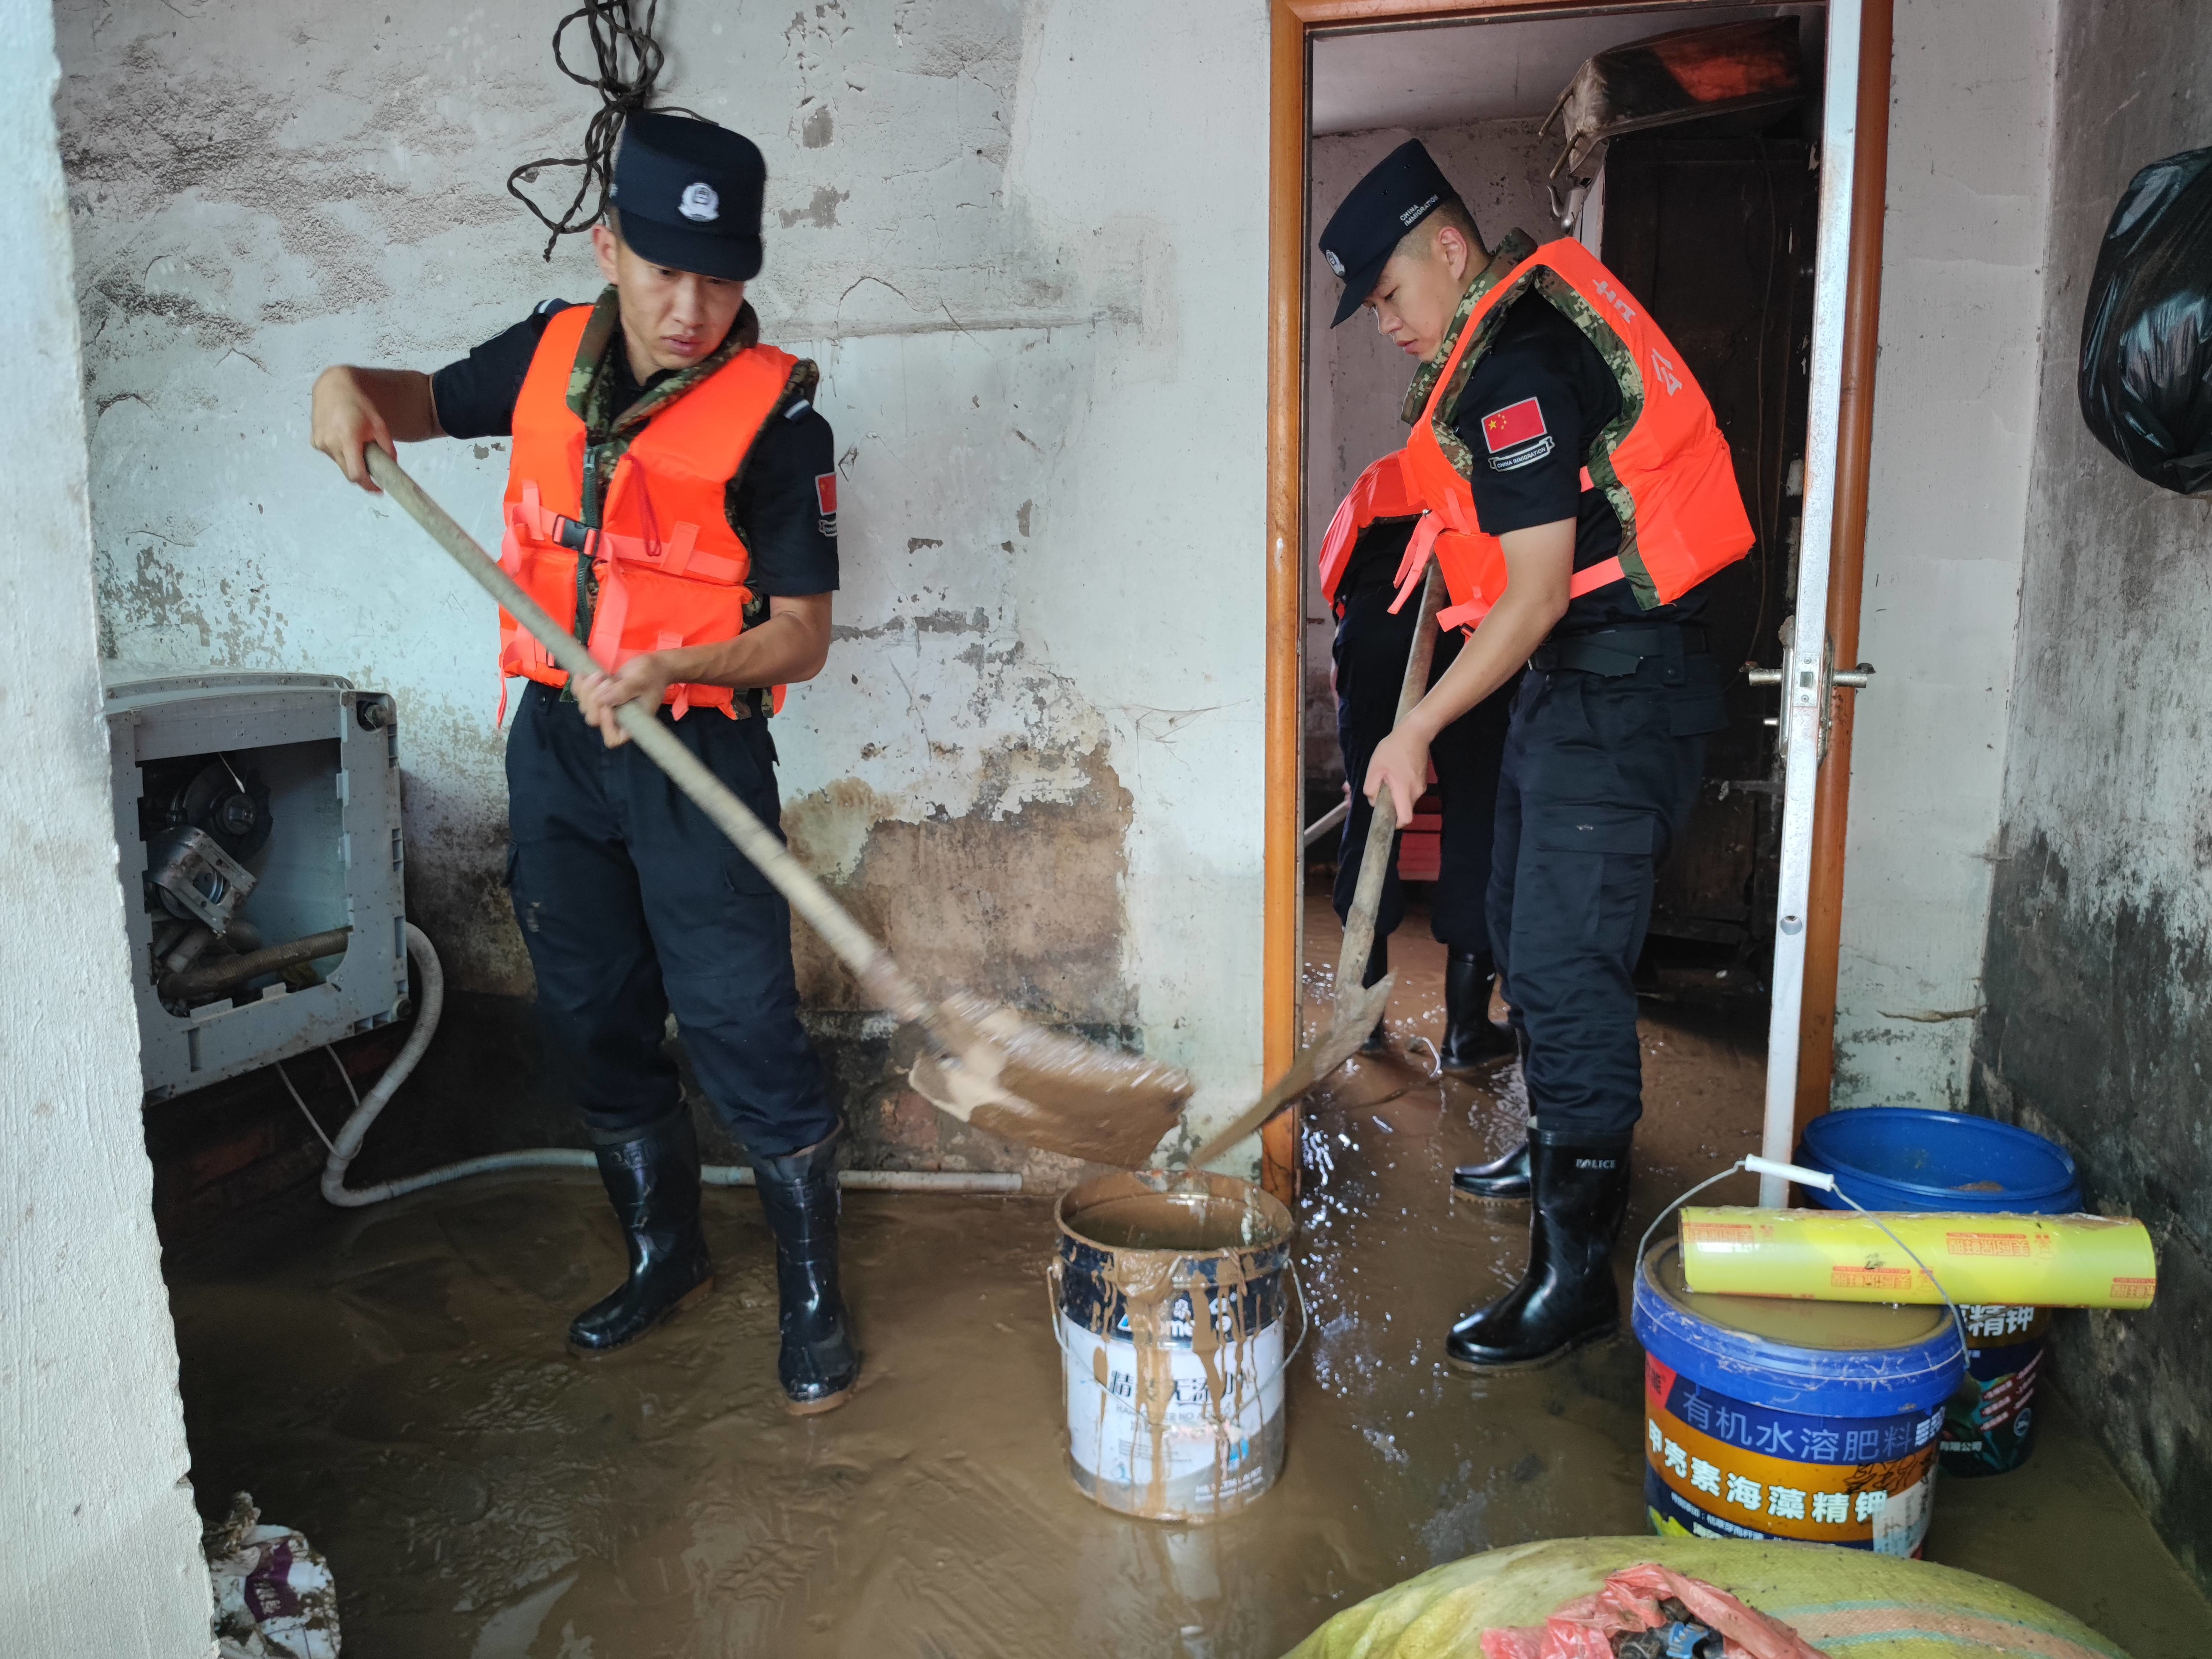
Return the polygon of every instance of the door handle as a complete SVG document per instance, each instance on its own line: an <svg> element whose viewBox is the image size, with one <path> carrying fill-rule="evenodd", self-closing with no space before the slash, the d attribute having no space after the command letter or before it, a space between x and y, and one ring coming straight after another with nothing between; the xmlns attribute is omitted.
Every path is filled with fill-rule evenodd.
<svg viewBox="0 0 2212 1659"><path fill-rule="evenodd" d="M1825 758L1832 717L1832 690L1868 689L1876 671L1873 665L1863 661L1851 669L1832 669L1830 660L1832 641L1824 646L1817 699L1821 710L1820 755ZM1786 618L1780 629L1785 656L1784 665L1770 669L1746 664L1746 683L1754 686L1787 687L1796 678L1801 707L1814 686L1811 672L1800 673L1791 654L1790 643L1794 637L1792 622ZM1778 714L1763 719L1765 726L1779 729Z"/></svg>

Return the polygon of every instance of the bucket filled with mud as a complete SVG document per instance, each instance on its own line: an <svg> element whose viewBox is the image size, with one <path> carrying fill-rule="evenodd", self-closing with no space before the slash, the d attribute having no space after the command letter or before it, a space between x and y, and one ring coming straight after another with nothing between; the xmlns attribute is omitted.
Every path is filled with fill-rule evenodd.
<svg viewBox="0 0 2212 1659"><path fill-rule="evenodd" d="M1296 1279L1289 1261L1293 1220L1284 1205L1253 1184L1215 1174L1142 1171L1106 1176L1072 1188L1057 1204L1058 1251L1049 1271L1057 1337L1062 1350L1071 1473L1079 1488L1109 1510L1181 1522L1208 1520L1242 1510L1271 1487L1282 1468L1285 1442L1284 1372L1297 1345L1285 1340Z"/></svg>

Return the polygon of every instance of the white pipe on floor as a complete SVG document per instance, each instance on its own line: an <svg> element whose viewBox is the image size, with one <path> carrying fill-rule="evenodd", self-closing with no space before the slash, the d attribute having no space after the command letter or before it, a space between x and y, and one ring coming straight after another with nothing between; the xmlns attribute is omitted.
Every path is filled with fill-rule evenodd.
<svg viewBox="0 0 2212 1659"><path fill-rule="evenodd" d="M344 1186L345 1172L359 1153L370 1127L422 1058L441 1018L444 992L442 967L427 936L410 922L404 927L408 952L422 978L422 1000L412 1031L400 1053L365 1097L356 1097L356 1105L330 1149L321 1182L322 1194L330 1203L344 1207L362 1207L421 1189L481 1174L526 1169L574 1169L597 1171L596 1155L585 1150L541 1148L482 1156L360 1189ZM988 1194L1019 1194L1023 1178L1015 1173L951 1171L847 1170L840 1172L840 1185L849 1190ZM702 1185L748 1188L757 1183L750 1166L708 1165L701 1170ZM313 1126L314 1119L286 1075L286 1085Z"/></svg>

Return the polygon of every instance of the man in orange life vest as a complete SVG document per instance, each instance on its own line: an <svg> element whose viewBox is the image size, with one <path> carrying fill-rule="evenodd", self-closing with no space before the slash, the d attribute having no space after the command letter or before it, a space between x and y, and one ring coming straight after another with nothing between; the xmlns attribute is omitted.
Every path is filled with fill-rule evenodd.
<svg viewBox="0 0 2212 1659"><path fill-rule="evenodd" d="M1337 621L1333 654L1340 742L1347 779L1356 784L1364 777L1369 759L1395 720L1407 656L1421 607L1397 601L1398 574L1422 508L1411 492L1401 450L1382 457L1365 469L1332 519L1320 552L1319 571L1324 597ZM1431 750L1442 806L1439 866L1430 906L1431 934L1446 947L1445 1022L1437 1061L1447 1074L1469 1076L1514 1056L1516 1037L1488 1018L1496 975L1486 916L1498 781L1512 692L1510 683L1439 732ZM1348 915L1358 883L1373 808L1356 792L1341 836L1334 902L1340 920ZM1404 918L1404 900L1394 846L1363 984L1374 985L1387 973L1389 939ZM1455 630L1437 641L1430 678L1432 685L1455 659L1462 639ZM1368 1047L1383 1047L1384 1026L1379 1019Z"/></svg>
<svg viewBox="0 0 2212 1659"><path fill-rule="evenodd" d="M762 266L763 157L744 137L702 120L647 112L629 118L616 161L610 218L590 233L606 287L592 306L553 302L435 374L333 367L315 386L312 440L365 489L364 443L513 434L502 564L614 670L575 685L502 613L500 671L527 679L507 745L511 828L508 878L549 1042L576 1081L604 1184L628 1237L629 1278L569 1326L571 1344L597 1352L625 1345L713 1281L700 1222L700 1151L662 1036L672 1008L703 1092L750 1158L775 1242L781 1310L779 1376L794 1412L829 1410L848 1395L860 1364L838 1289L836 1115L799 1020L787 907L763 877L620 732L614 708L642 702L771 827L780 816L768 719L787 684L812 678L825 664L837 573L834 448L829 424L811 405L817 368L763 343L744 290Z"/></svg>
<svg viewBox="0 0 2212 1659"><path fill-rule="evenodd" d="M1527 1143L1492 1164L1455 1172L1455 1186L1478 1197L1531 1199L1530 1261L1512 1291L1458 1322L1446 1343L1450 1363L1477 1372L1539 1365L1618 1329L1618 1297L1607 1259L1628 1205L1631 1136L1642 1109L1634 969L1647 929L1656 871L1687 820L1702 774L1705 736L1723 725L1718 674L1705 647L1697 585L1747 551L1752 541L1726 443L1680 356L1609 271L1572 240L1537 245L1516 230L1492 251L1421 144L1401 145L1357 185L1322 234L1321 246L1345 282L1336 321L1364 307L1419 365L1405 409L1413 430L1401 465L1425 515L1410 540L1405 587L1436 557L1450 590L1441 626L1473 629L1449 668L1375 750L1363 784L1407 822L1437 735L1528 665L1513 702L1500 775L1487 921L1522 1054L1532 1120Z"/></svg>

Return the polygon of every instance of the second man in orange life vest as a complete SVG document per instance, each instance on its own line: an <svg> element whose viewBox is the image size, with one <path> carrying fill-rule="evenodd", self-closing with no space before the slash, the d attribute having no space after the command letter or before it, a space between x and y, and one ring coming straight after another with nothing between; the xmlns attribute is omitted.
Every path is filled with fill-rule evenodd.
<svg viewBox="0 0 2212 1659"><path fill-rule="evenodd" d="M1437 736L1528 665L1514 700L1500 775L1487 915L1493 951L1522 1045L1531 1121L1528 1142L1492 1164L1456 1172L1455 1186L1477 1196L1532 1200L1529 1265L1514 1290L1454 1327L1446 1357L1463 1370L1512 1370L1545 1363L1618 1328L1618 1297L1607 1258L1628 1205L1630 1139L1642 1108L1634 969L1648 926L1656 870L1687 821L1702 774L1705 736L1723 726L1718 675L1705 647L1698 583L1747 552L1752 540L1725 441L1680 355L1605 267L1571 240L1538 246L1517 230L1492 250L1425 149L1416 141L1393 152L1353 188L1321 235L1322 251L1344 282L1336 321L1364 307L1418 364L1406 406L1413 431L1401 461L1425 517L1411 538L1406 585L1435 556L1450 587L1442 625L1474 629L1451 665L1376 750L1364 781L1367 796L1409 820Z"/></svg>
<svg viewBox="0 0 2212 1659"><path fill-rule="evenodd" d="M794 1412L828 1410L848 1395L860 1363L838 1289L836 1113L799 1022L788 908L754 867L620 732L612 708L631 700L655 706L683 742L773 828L779 815L769 719L785 684L812 678L826 662L836 568L835 453L829 423L811 407L816 368L763 344L744 287L760 270L763 161L748 139L703 120L647 112L629 118L616 162L611 212L591 234L606 287L592 306L547 305L435 374L336 367L315 386L313 441L364 488L363 444L512 434L502 564L615 672L573 688L532 639L502 615L497 673L526 679L507 747L511 830L507 884L534 969L546 1038L576 1081L605 1186L629 1241L628 1279L570 1324L570 1343L589 1352L622 1346L712 1283L700 1223L700 1151L662 1036L672 1009L703 1092L750 1159L777 1248L781 1383Z"/></svg>

